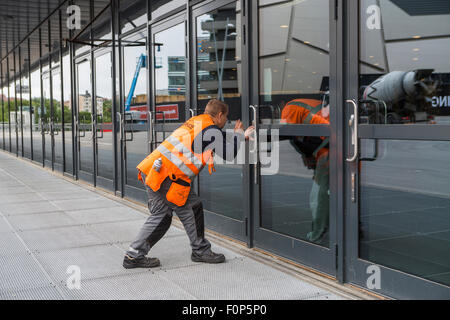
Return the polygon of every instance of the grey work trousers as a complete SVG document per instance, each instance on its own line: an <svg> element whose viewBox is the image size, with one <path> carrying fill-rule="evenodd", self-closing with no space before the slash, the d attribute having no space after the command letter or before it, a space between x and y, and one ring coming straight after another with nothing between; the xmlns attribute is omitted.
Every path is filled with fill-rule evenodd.
<svg viewBox="0 0 450 320"><path fill-rule="evenodd" d="M211 250L211 244L204 236L204 218L203 207L200 199L191 187L191 189L186 204L180 208L166 199L166 194L172 183L168 177L161 185L161 189L157 192L155 192L147 186L148 204L150 215L145 222L138 234L136 238L131 244L126 254L132 258L138 258L147 255L150 250L165 234L168 230L171 224L173 213L174 211L181 221L190 240L192 251L200 255Z"/></svg>

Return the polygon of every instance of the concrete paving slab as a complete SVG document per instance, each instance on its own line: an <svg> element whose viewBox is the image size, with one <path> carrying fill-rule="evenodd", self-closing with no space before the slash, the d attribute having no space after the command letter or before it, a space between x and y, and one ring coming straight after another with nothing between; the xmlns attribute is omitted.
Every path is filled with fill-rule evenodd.
<svg viewBox="0 0 450 320"><path fill-rule="evenodd" d="M75 210L87 209L104 208L111 208L115 207L122 208L126 207L113 200L105 198L90 198L88 199L83 199L59 200L51 201L52 204L60 210L66 211Z"/></svg>
<svg viewBox="0 0 450 320"><path fill-rule="evenodd" d="M17 254L10 256L0 256L0 292L3 292L12 290L27 289L47 286L51 286L53 283L47 278L45 273L39 266L29 253L23 253L21 254Z"/></svg>
<svg viewBox="0 0 450 320"><path fill-rule="evenodd" d="M167 270L164 277L175 283L179 286L186 289L189 293L202 300L262 300L266 299L283 300L298 300L305 299L327 294L326 291L316 286L311 285L282 272L247 258L234 259L222 264L215 265L201 264L180 270Z"/></svg>
<svg viewBox="0 0 450 320"><path fill-rule="evenodd" d="M109 277L107 276L127 275L142 272L142 269L125 270L122 265L124 255L120 249L112 245L100 245L88 247L76 248L38 253L37 257L50 277L55 280L58 284L65 284L69 276L67 272L69 266L78 266L81 271L81 280Z"/></svg>
<svg viewBox="0 0 450 320"><path fill-rule="evenodd" d="M128 207L113 207L111 208L104 208L90 209L80 210L66 211L66 214L82 224L94 224L110 222L125 221L138 220L144 223L145 217L137 212L136 210Z"/></svg>
<svg viewBox="0 0 450 320"><path fill-rule="evenodd" d="M105 241L90 231L84 226L70 226L68 227L63 227L51 229L22 231L20 234L21 238L27 243L29 248L34 251L40 252L53 251L57 250L81 247L105 244Z"/></svg>
<svg viewBox="0 0 450 320"><path fill-rule="evenodd" d="M38 201L21 203L0 203L0 210L5 216L22 215L26 214L27 215L40 214L38 213L51 212L60 211L60 209L47 201L39 200Z"/></svg>
<svg viewBox="0 0 450 320"><path fill-rule="evenodd" d="M129 275L109 277L97 279L81 281L81 290L69 290L63 287L63 292L71 299L96 300L175 300L193 300L195 297L168 280L160 277L155 273L151 271L147 271L142 273Z"/></svg>
<svg viewBox="0 0 450 320"><path fill-rule="evenodd" d="M59 292L54 286L46 286L46 287L18 290L0 291L0 300L63 300L63 296Z"/></svg>
<svg viewBox="0 0 450 320"><path fill-rule="evenodd" d="M20 215L9 216L8 219L12 226L17 230L22 231L29 230L48 229L58 227L71 226L80 224L61 211L57 212L47 213L34 214Z"/></svg>

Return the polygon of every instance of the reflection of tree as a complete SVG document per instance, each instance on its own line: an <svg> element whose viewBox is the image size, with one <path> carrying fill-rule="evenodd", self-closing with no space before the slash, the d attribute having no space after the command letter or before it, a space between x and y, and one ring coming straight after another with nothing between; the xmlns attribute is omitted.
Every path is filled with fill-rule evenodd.
<svg viewBox="0 0 450 320"><path fill-rule="evenodd" d="M105 98L103 105L103 122L106 123L111 123L112 121L112 101L110 100L106 100Z"/></svg>

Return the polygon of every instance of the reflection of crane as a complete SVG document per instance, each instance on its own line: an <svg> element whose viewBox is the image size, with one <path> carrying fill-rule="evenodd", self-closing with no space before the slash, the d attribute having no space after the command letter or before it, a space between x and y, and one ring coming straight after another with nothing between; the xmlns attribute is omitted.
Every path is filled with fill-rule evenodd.
<svg viewBox="0 0 450 320"><path fill-rule="evenodd" d="M147 57L145 54L141 54L141 56L140 56L137 64L135 73L132 81L131 86L125 105L125 112L129 112L132 99L134 95L135 90L137 81L138 79L141 68L146 68L147 66Z"/></svg>

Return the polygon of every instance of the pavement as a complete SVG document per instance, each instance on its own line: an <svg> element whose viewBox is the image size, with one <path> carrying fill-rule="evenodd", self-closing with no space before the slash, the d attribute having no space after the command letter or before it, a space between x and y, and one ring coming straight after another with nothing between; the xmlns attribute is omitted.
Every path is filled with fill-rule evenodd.
<svg viewBox="0 0 450 320"><path fill-rule="evenodd" d="M225 264L212 265L192 262L189 257L191 252L187 236L178 220L174 219L171 227L165 237L155 245L150 255L158 257L162 264L159 268L127 270L122 267L123 255L148 215L145 205L134 203L42 168L30 162L1 151L0 156L0 300L20 299L55 300L105 299L150 300L329 300L370 299L371 297L334 281L270 257L212 233L206 232L214 251L225 254L227 260Z"/></svg>

